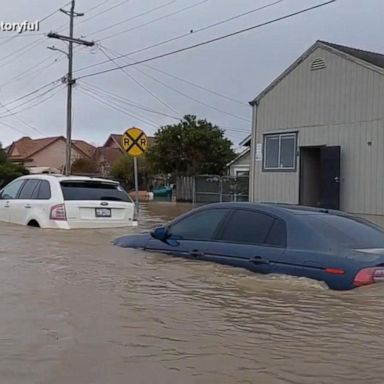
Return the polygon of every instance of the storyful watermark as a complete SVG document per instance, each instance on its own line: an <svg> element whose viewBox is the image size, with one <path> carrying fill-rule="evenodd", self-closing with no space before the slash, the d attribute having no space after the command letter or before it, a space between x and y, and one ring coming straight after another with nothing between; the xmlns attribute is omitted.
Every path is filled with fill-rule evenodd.
<svg viewBox="0 0 384 384"><path fill-rule="evenodd" d="M21 22L10 22L0 21L0 32L16 32L22 34L20 33L27 32L35 32L39 31L39 21L31 22L27 20L25 20Z"/></svg>

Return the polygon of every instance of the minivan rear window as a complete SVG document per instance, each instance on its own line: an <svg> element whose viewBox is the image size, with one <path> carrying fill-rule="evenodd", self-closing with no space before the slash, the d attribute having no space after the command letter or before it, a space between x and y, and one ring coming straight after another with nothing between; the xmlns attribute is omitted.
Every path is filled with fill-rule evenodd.
<svg viewBox="0 0 384 384"><path fill-rule="evenodd" d="M115 201L131 202L132 201L127 193L120 185L116 184L99 182L100 181L63 181L60 183L63 194L64 200L68 201L71 200L92 200Z"/></svg>

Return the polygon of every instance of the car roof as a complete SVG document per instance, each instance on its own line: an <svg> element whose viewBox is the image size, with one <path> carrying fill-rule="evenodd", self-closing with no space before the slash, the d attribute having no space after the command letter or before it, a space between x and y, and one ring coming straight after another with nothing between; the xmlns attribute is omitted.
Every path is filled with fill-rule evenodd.
<svg viewBox="0 0 384 384"><path fill-rule="evenodd" d="M321 208L310 207L284 203L258 202L227 202L223 203L213 203L203 207L205 208L212 207L232 208L236 209L242 208L251 209L255 209L260 210L267 213L276 214L284 214L289 216L306 215L337 215L348 216L348 215L340 211Z"/></svg>
<svg viewBox="0 0 384 384"><path fill-rule="evenodd" d="M52 180L56 180L60 182L63 181L96 181L105 183L118 184L120 184L118 182L113 180L94 177L82 176L67 176L59 174L32 174L20 177L20 179L37 179Z"/></svg>

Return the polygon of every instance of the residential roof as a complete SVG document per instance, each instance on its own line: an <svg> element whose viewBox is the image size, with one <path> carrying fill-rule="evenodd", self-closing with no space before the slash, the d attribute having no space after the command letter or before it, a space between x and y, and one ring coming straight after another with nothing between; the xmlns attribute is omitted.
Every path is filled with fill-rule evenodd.
<svg viewBox="0 0 384 384"><path fill-rule="evenodd" d="M240 153L231 161L225 166L229 167L243 157L250 152L250 147L248 147L245 149Z"/></svg>
<svg viewBox="0 0 384 384"><path fill-rule="evenodd" d="M359 59L370 63L379 67L384 68L384 54L363 50L342 45L331 43L324 41L317 41L320 43L353 56Z"/></svg>
<svg viewBox="0 0 384 384"><path fill-rule="evenodd" d="M88 143L83 140L72 140L73 145L74 145L81 151L89 157L93 157L92 156L96 149L97 148Z"/></svg>
<svg viewBox="0 0 384 384"><path fill-rule="evenodd" d="M27 158L51 144L61 137L52 137L37 139L32 139L29 137L22 137L22 138L12 143L7 149L7 154L11 156L11 158L15 158L25 159Z"/></svg>
<svg viewBox="0 0 384 384"><path fill-rule="evenodd" d="M109 164L113 164L118 158L122 156L122 152L120 148L102 147L98 147L95 151L93 155L93 159L98 163L103 162L108 162Z"/></svg>
<svg viewBox="0 0 384 384"><path fill-rule="evenodd" d="M377 53L363 50L342 45L327 42L318 40L279 76L273 81L254 99L250 103L250 105L254 105L258 103L262 98L266 94L280 82L284 78L292 71L305 59L316 49L321 47L330 50L336 54L343 55L353 61L357 59L359 62L359 64L365 63L373 65L377 67L381 70L384 68L384 54Z"/></svg>
<svg viewBox="0 0 384 384"><path fill-rule="evenodd" d="M15 160L22 160L30 158L31 156L47 147L53 143L59 140L65 140L64 136L59 136L36 139L32 139L29 137L25 136L14 142L10 146L6 148L6 152L10 159ZM86 156L91 157L96 148L82 140L72 140L73 144L79 151L83 152Z"/></svg>
<svg viewBox="0 0 384 384"><path fill-rule="evenodd" d="M242 140L239 144L241 146L250 146L251 144L251 134L250 134Z"/></svg>
<svg viewBox="0 0 384 384"><path fill-rule="evenodd" d="M114 141L117 146L123 150L122 146L121 145L123 135L121 134L110 134L110 135L103 146L104 147L106 147L109 141L112 140ZM151 147L155 141L155 138L152 136L147 136L148 140L148 147Z"/></svg>

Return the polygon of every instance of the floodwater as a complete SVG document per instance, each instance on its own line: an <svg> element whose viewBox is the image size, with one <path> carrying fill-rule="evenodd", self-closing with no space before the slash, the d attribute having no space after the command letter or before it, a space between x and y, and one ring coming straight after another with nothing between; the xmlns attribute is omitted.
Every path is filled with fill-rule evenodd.
<svg viewBox="0 0 384 384"><path fill-rule="evenodd" d="M115 247L110 242L116 237L133 230L54 231L0 224L0 384L46 384L117 384L262 383L380 384L384 382L384 336L384 284L343 292L330 291L321 284L310 280L271 276L259 276L244 270ZM147 228L175 216L190 207L169 203L152 203L142 208L143 227Z"/></svg>

